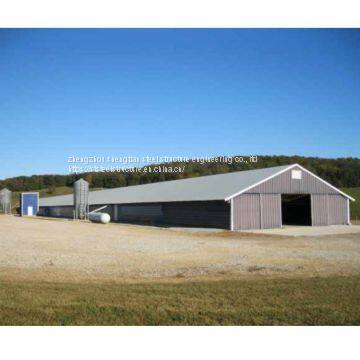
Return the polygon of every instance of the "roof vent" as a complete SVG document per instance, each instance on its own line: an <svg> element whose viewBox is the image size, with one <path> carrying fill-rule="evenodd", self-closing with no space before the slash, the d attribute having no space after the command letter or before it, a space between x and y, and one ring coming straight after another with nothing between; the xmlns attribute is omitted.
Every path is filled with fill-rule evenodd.
<svg viewBox="0 0 360 360"><path fill-rule="evenodd" d="M302 171L300 170L292 170L291 173L291 178L294 179L302 179Z"/></svg>

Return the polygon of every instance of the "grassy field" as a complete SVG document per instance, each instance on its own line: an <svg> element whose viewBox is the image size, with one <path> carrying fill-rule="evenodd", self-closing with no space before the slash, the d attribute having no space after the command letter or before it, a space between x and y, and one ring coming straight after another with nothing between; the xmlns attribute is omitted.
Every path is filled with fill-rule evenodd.
<svg viewBox="0 0 360 360"><path fill-rule="evenodd" d="M346 188L340 189L352 197L357 201L354 202L350 201L351 219L357 219L359 222L360 224L360 187L356 187L352 188Z"/></svg>
<svg viewBox="0 0 360 360"><path fill-rule="evenodd" d="M345 277L276 279L262 278L211 281L207 282L161 283L129 284L78 284L1 282L0 287L0 325L280 325L360 325L360 276Z"/></svg>

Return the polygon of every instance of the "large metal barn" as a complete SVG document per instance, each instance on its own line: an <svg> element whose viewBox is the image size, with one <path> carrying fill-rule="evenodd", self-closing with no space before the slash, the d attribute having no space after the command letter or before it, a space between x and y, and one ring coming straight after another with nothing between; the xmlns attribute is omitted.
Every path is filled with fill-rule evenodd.
<svg viewBox="0 0 360 360"><path fill-rule="evenodd" d="M351 197L296 163L291 165L214 175L104 190L90 192L89 197L90 211L102 206L108 205L103 211L109 213L113 222L122 222L172 226L210 227L237 230L275 228L285 225L307 225L312 226L343 224L350 224L349 200L354 201ZM73 194L40 199L40 208L39 215L55 217L73 218Z"/></svg>

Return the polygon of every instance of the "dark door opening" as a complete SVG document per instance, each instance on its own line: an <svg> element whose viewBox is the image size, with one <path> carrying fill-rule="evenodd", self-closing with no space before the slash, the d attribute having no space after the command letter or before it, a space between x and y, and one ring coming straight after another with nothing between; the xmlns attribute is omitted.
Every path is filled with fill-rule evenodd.
<svg viewBox="0 0 360 360"><path fill-rule="evenodd" d="M282 216L282 225L311 225L311 204L310 195L298 194L281 194Z"/></svg>

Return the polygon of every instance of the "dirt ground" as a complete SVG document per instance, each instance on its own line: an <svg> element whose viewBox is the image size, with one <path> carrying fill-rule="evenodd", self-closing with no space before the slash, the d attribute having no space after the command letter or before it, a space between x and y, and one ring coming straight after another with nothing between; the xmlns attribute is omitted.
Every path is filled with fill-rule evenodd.
<svg viewBox="0 0 360 360"><path fill-rule="evenodd" d="M282 228L265 229L255 230L249 230L248 232L252 233L272 235L291 236L311 236L334 235L352 234L350 233L360 234L360 226L336 225L331 225L329 226L286 226Z"/></svg>
<svg viewBox="0 0 360 360"><path fill-rule="evenodd" d="M209 231L159 228L124 224L110 224L106 225L64 220L33 218L25 218L2 215L0 219L0 279L9 279L59 281L96 281L100 280L119 281L127 281L163 279L185 279L220 277L226 275L241 276L266 275L281 276L304 275L309 276L339 274L360 274L360 233L293 237L273 235L241 233L232 233L228 231Z"/></svg>

